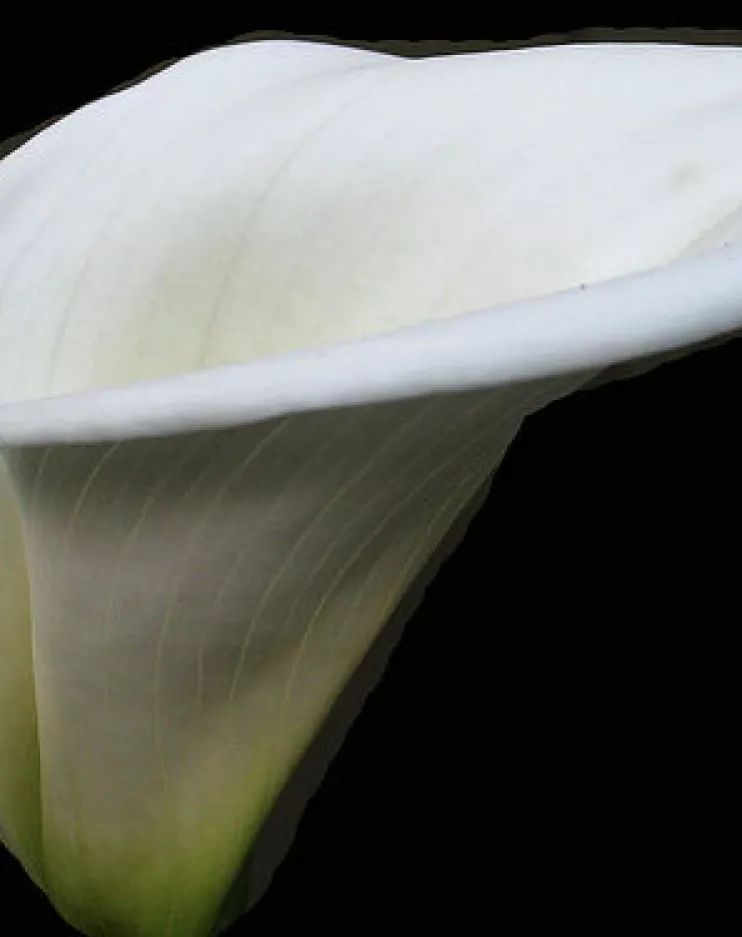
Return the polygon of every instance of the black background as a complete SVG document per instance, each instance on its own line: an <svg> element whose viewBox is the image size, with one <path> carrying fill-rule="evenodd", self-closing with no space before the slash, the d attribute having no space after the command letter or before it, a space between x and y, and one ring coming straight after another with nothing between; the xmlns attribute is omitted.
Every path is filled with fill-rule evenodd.
<svg viewBox="0 0 742 937"><path fill-rule="evenodd" d="M457 553L440 572L302 821L295 845L261 903L228 934L286 934L289 927L343 933L381 929L521 932L543 913L552 927L601 926L644 902L643 924L661 926L667 907L710 910L695 894L700 872L737 839L736 768L742 664L738 600L740 520L739 396L742 391L742 341L662 367L651 374L562 400L528 421L493 483L491 495ZM257 24L240 19L211 25L197 14L158 26L107 9L105 19L5 30L2 39L2 140L82 105L154 66L254 30L277 29L275 16ZM0 857L0 894L6 907L14 898L24 923L12 933L72 934L5 854ZM498 41L569 33L579 24L554 22L475 30ZM287 28L293 35L352 39L398 33L313 22ZM732 886L733 862L715 871L718 898ZM419 34L458 35L439 23ZM590 25L629 25L608 17Z"/></svg>

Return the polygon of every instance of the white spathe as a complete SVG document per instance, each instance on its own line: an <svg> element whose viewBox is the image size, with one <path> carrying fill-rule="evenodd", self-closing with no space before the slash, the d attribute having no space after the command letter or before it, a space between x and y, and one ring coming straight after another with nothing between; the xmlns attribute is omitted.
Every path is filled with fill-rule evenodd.
<svg viewBox="0 0 742 937"><path fill-rule="evenodd" d="M0 162L0 786L1 836L70 922L91 936L202 937L213 931L222 901L284 782L390 614L456 519L499 464L526 415L590 382L631 373L742 329L742 50L730 47L599 44L533 48L416 60L307 42L263 41L194 55L47 128Z"/></svg>

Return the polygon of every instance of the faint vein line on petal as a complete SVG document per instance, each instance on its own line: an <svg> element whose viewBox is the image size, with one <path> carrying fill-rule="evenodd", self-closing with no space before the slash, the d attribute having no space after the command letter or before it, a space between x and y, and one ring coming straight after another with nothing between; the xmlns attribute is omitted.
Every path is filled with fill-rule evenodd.
<svg viewBox="0 0 742 937"><path fill-rule="evenodd" d="M108 447L90 472L76 500L66 526L63 541L62 560L65 561L74 528L85 502L94 483L105 466L121 447L122 443L119 441Z"/></svg>
<svg viewBox="0 0 742 937"><path fill-rule="evenodd" d="M448 513L452 503L459 501L462 508L470 497L492 472L492 466L488 464L484 470L473 471L467 475L465 479L457 485L453 492L445 501L426 527L423 537L410 554L402 569L396 585L391 591L382 612L382 616L385 620L398 600L399 593L411 569L419 559L420 555L430 543L432 532L444 515ZM466 492L465 497L461 497L462 490ZM461 508L457 508L455 516Z"/></svg>
<svg viewBox="0 0 742 937"><path fill-rule="evenodd" d="M107 612L103 616L101 629L103 636L103 645L107 644L117 618L117 599L123 559L130 545L129 541L133 537L130 529L119 550L113 568L113 572L109 587L110 592ZM143 449L139 458L131 462L130 471L116 494L109 499L108 506L114 516L117 501L124 495L141 465L146 462L148 453ZM110 658L106 656L103 666L103 697L102 706L104 714L108 715L109 701Z"/></svg>
<svg viewBox="0 0 742 937"><path fill-rule="evenodd" d="M538 165L543 171L536 182L531 176L511 178L499 210L487 225L487 233L479 235L476 246L462 256L451 271L435 297L429 302L435 318L440 314L439 310L444 307L454 285L464 277L468 269L480 261L481 254L490 252L492 242L497 243L497 237L488 237L488 232L507 227L522 210L524 201L523 196L533 199L538 191L551 191L559 185L560 178L577 164L584 164L587 170L594 165L599 165L604 152L611 152L616 146L616 131L608 131L604 137L590 141L589 145L578 154L570 150L552 158L547 166ZM527 142L532 145L540 133L536 130L531 130ZM527 165L527 174L531 169L531 161Z"/></svg>
<svg viewBox="0 0 742 937"><path fill-rule="evenodd" d="M169 623L183 578L187 560L192 556L193 549L197 542L197 536L210 518L224 495L234 483L284 431L291 418L286 418L276 425L251 451L247 459L240 463L215 493L200 520L191 530L186 549L181 558L181 562L173 577L173 587L166 611L158 645L156 660L155 674L158 678L155 687L159 685L159 675L162 662L162 653ZM189 489L190 494L206 473L202 473L197 480ZM235 443L239 445L243 441L237 436ZM155 699L159 695L156 688Z"/></svg>
<svg viewBox="0 0 742 937"><path fill-rule="evenodd" d="M211 516L224 495L234 483L256 460L269 444L273 444L291 420L287 418L278 423L252 450L246 460L240 463L215 493L200 520L191 530L186 550L181 558L181 562L173 577L173 589L166 611L157 651L155 674L159 675L167 630L178 594L179 587L182 582L187 559L191 557L198 535ZM239 445L242 441L238 436L235 442ZM203 472L196 481L199 482L204 476ZM189 493L195 488L196 483L189 488ZM158 698L156 689L154 698ZM158 687L158 680L154 686Z"/></svg>
<svg viewBox="0 0 742 937"><path fill-rule="evenodd" d="M9 271L16 267L30 251L36 241L45 234L58 215L65 202L71 200L74 194L75 185L82 179L86 178L87 172L95 159L100 159L100 149L105 150L105 145L114 142L117 134L122 125L118 122L107 128L106 132L99 135L98 139L90 144L88 157L76 166L79 170L75 177L69 182L68 188L63 191L46 216L44 220L27 239L9 262L6 270ZM8 283L11 278L7 275L0 283L0 318L2 315L2 299ZM34 134L25 142L30 142L38 134ZM42 133L48 128L44 128L38 133ZM129 108L135 110L135 115L137 108ZM62 116L60 120L66 119Z"/></svg>
<svg viewBox="0 0 742 937"><path fill-rule="evenodd" d="M84 260L73 281L72 288L65 299L61 312L61 319L58 323L47 361L45 394L53 395L63 343L70 325L74 306L86 284L93 261L105 245L113 230L120 208L129 200L129 187L122 185L116 198L108 209L93 245L86 254ZM126 181L131 184L151 170L150 164L146 162L137 166Z"/></svg>
<svg viewBox="0 0 742 937"><path fill-rule="evenodd" d="M316 517L302 535L298 544L295 545L289 556L289 560L296 551L301 542L319 519L323 517L334 503L367 473L378 460L378 456L390 448L397 438L406 434L411 426L423 419L429 409L435 409L436 401L433 399L425 403L415 416L411 418L395 431L385 445L375 452L374 457L367 463L362 471L358 473L337 492L331 503L327 505L321 514ZM319 611L315 611L301 641L292 667L288 685L290 687L301 658L311 628L319 615ZM233 694L235 690L240 673L240 669L244 664L247 640L243 645L243 653L241 653L240 659L230 695L230 701L233 707L235 704ZM279 713L277 717L276 736L280 735L280 726L291 689L287 689L279 706ZM457 423L458 426L467 421L472 415L485 406L489 402L488 397L474 405ZM373 533L373 537L387 523L390 517L397 513L393 509L377 527ZM288 560L281 568L273 581L274 584L279 581L288 564ZM271 787L266 783L264 791L264 804L270 797ZM460 452L455 454L443 463L445 467L460 456ZM320 606L324 607L331 590L327 591ZM364 547L374 538L370 536L364 543ZM445 432L446 435L453 430L449 425ZM255 622L254 618L248 633L251 633ZM491 431L492 427L488 425L487 432ZM429 478L426 478L422 484L426 484ZM432 472L430 478L438 472ZM420 485L414 492L418 493ZM286 620L290 621L291 613ZM359 514L364 512L365 506ZM267 772L270 772L270 768L266 768ZM353 524L351 523L346 530ZM291 610L294 611L295 605Z"/></svg>
<svg viewBox="0 0 742 937"><path fill-rule="evenodd" d="M76 167L77 172L46 215L43 221L31 234L7 265L7 271L17 267L38 239L44 235L59 214L65 203L74 197L75 187L81 180L85 180L90 166L104 154L107 146L116 144L118 133L121 129L130 134L132 125L123 122L122 117L137 119L145 108L156 109L159 105L150 98L154 95L159 100L171 93L171 89L164 85L158 88L148 85L148 96L126 94L131 88L119 89L89 103L97 104L106 97L116 95L116 107L128 106L125 115L118 115L118 120L110 125L90 144L88 157ZM346 64L313 75L308 78L293 75L288 80L261 92L261 96L285 92L287 86L300 81L304 83L314 77L333 77L339 71L343 74L377 67L383 63L363 64L350 67ZM36 132L32 129L30 138L21 144L22 148L50 128L45 127ZM0 302L7 287L9 277L0 280ZM136 90L152 76L147 76L130 87ZM59 115L51 127L73 115ZM174 143L178 135L177 130L165 143ZM134 172L134 179L139 178L141 174ZM149 167L149 160L144 168ZM0 305L0 318L2 313Z"/></svg>
<svg viewBox="0 0 742 937"><path fill-rule="evenodd" d="M213 603L211 616L201 634L199 643L197 671L197 695L199 710L203 710L204 674L204 653L206 637L214 625L230 584L242 568L250 548L246 548L239 551L236 555L218 589ZM336 444L335 436L330 436L315 450L311 458L307 462L299 463L289 477L289 481L299 475L304 474L311 465L320 460L322 456ZM255 540L256 530L265 525L281 502L280 495L272 501L265 509L260 520L251 522L252 535ZM249 629L244 642L249 645L253 631Z"/></svg>
<svg viewBox="0 0 742 937"><path fill-rule="evenodd" d="M200 634L197 658L197 703L199 712L204 712L204 654L206 638L215 625L228 588L242 568L251 548L244 548L236 554L216 593L210 616ZM286 484L298 475L303 475L312 464L321 460L337 443L336 434L328 436L316 450L308 461L297 463ZM252 520L250 524L253 542L256 538L256 531L266 524L282 501L280 494L265 509L259 521ZM244 641L246 649L249 645L254 631L249 628Z"/></svg>
<svg viewBox="0 0 742 937"><path fill-rule="evenodd" d="M318 211L310 228L303 238L301 255L295 253L291 264L284 278L284 297L290 294L293 290L300 256L305 257L309 252L317 230L322 226L323 220L322 212ZM358 100L354 98L348 102L319 126L311 135L310 143L316 143L316 138L326 131L332 122L336 120L352 107L358 105ZM368 90L372 93L378 92L383 78L388 78L392 73L395 77L401 69L408 68L411 60L406 59L401 62L385 63L385 69L380 78L379 82L375 84ZM274 314L278 314L279 301L275 295L273 302ZM411 190L420 183L417 175L409 187ZM365 93L358 96L365 97Z"/></svg>
<svg viewBox="0 0 742 937"><path fill-rule="evenodd" d="M120 578L125 558L135 546L143 525L156 501L159 494L169 481L202 445L209 441L208 433L196 437L190 447L185 447L179 459L174 461L151 489L134 522L123 541L114 567L108 612L104 619L104 633L109 634L114 631L120 609L117 602ZM104 688L103 709L107 713L109 703L108 694L109 667L107 658L104 676ZM179 502L185 499L193 489L193 485L180 497ZM141 462L153 454L145 451ZM201 480L206 472L202 472L197 478L195 484ZM126 488L126 483L119 493L119 497ZM211 461L208 461L206 470L211 467ZM154 459L159 457L154 453Z"/></svg>
<svg viewBox="0 0 742 937"><path fill-rule="evenodd" d="M134 462L132 466L132 472L123 482L117 493L108 500L108 508L113 509L115 502L124 494L131 479L131 474L135 473L137 468L146 457L148 453L145 450L139 460ZM104 715L108 710L108 694L109 662L107 658L104 665L103 686L103 707ZM120 576L122 556L127 546L126 542L122 551L120 551L115 569L115 575ZM109 616L104 616L103 627L105 633L110 633L109 622ZM111 598L109 605L109 614L115 600L115 590L112 589ZM190 455L192 450L186 450L186 458ZM171 471L166 473L166 477L170 477ZM197 448L198 442L192 448ZM176 463L176 469L180 464ZM102 922L100 927L103 928Z"/></svg>
<svg viewBox="0 0 742 937"><path fill-rule="evenodd" d="M427 476L392 508L372 530L341 567L329 586L309 620L297 650L287 683L283 702L288 703L298 670L309 641L314 624L343 576L377 535L400 510L414 499L424 487L453 461L461 455L457 451L453 456L439 464L438 468ZM375 511L377 502L384 503L387 499L386 489L382 488L376 497L370 503L366 503L335 540L328 546L311 574L310 581L314 581L318 576L332 554L340 549L339 545L343 543L346 534L358 525L358 519L371 510ZM465 423L469 422L478 412L485 408L491 402L486 395L481 401L469 409L454 422L449 423L441 436L437 437L431 450L421 458L420 462L427 462L437 448L440 439L455 435ZM287 628L295 615L299 605L306 592L305 588L296 598L286 619Z"/></svg>
<svg viewBox="0 0 742 937"><path fill-rule="evenodd" d="M284 157L281 162L273 171L261 195L252 206L252 210L237 242L228 259L226 269L219 285L204 328L202 343L203 349L200 367L208 367L208 352L228 287L235 273L239 259L245 248L245 240L247 235L257 222L259 212L274 192L281 179L305 150L313 143L330 124L348 110L358 105L358 99L370 92L376 91L381 81L372 81L361 83L360 90L354 87L354 92L328 113L324 114L314 127L302 137L299 141ZM389 62L385 61L362 67L353 71L370 71L374 73L373 78L385 77L391 69L397 69L410 63L397 61Z"/></svg>
<svg viewBox="0 0 742 937"><path fill-rule="evenodd" d="M284 697L284 704L288 703L291 695L291 689L304 653L307 647L311 631L322 610L347 571L396 515L419 496L420 492L439 476L449 470L461 456L511 415L512 411L507 413L493 425L488 425L479 433L475 434L462 450L457 450L423 478L416 487L396 503L393 507L372 530L355 550L349 559L339 570L310 618L294 659ZM485 399L465 413L447 432L454 432L492 401Z"/></svg>
<svg viewBox="0 0 742 937"><path fill-rule="evenodd" d="M401 499L394 507L376 526L372 532L341 568L323 597L318 608L312 616L307 631L314 622L339 582L353 564L372 541L401 509L418 495L423 488L449 467L455 460L487 434L499 428L522 409L523 402L511 406L494 421L487 424L483 431L475 435L463 448L455 453L425 477L408 495ZM487 395L478 403L465 412L456 422L447 426L443 436L452 435L458 431L480 411L492 404L491 395ZM337 549L344 536L356 523L358 518L369 508L365 505L356 517L346 526L345 530L327 550L316 567L311 578L314 579L332 552ZM296 672L301 655L301 648L308 640L307 633L302 641L287 688L286 699L290 696L290 686ZM297 609L301 596L299 596L292 607L288 621ZM426 455L426 460L430 458L434 449ZM386 500L383 491L379 500Z"/></svg>
<svg viewBox="0 0 742 937"><path fill-rule="evenodd" d="M52 446L46 446L43 450L30 486L28 529L27 534L29 541L27 548L29 552L27 563L30 559L30 553L35 550L39 559L28 572L31 625L31 652L34 677L33 685L39 755L39 778L38 782L39 800L40 843L42 868L46 870L48 863L48 848L46 844L44 817L45 811L43 753L42 739L43 731L41 726L39 697L39 683L41 671L37 642L36 611L33 600L35 584L37 593L42 586L46 564L43 560L45 553L42 547L42 536L43 526L41 504L44 471L53 451ZM21 463L17 469L22 475L23 467ZM22 525L26 528L26 523L22 513Z"/></svg>
<svg viewBox="0 0 742 937"><path fill-rule="evenodd" d="M200 179L207 178L212 174L219 174L221 163L226 163L232 155L229 151L225 154L225 148L219 138L211 156L199 170ZM163 270L159 269L141 318L142 322L148 322L152 315L156 315L155 310L159 292L158 284L164 274ZM260 99L259 103L264 105L267 98L283 94L298 82L294 75L287 80L259 93ZM144 169L150 172L167 166L177 155L177 148L166 151L166 155L154 164L148 164ZM135 359L140 360L144 353L144 334L140 331L136 344ZM337 68L326 73L315 74L308 79L301 79L302 87L312 78L323 79L332 78ZM379 66L366 65L340 69L343 74ZM165 144L177 143L178 131L167 140ZM249 96L242 106L253 104L253 98ZM95 349L99 346L101 339L100 333L96 338ZM183 203L189 205L191 200L184 196ZM187 225L187 212L182 224ZM193 187L198 189L198 181ZM138 175L144 175L143 171ZM194 362L194 368L198 363Z"/></svg>
<svg viewBox="0 0 742 937"><path fill-rule="evenodd" d="M110 237L121 206L126 203L129 197L129 187L122 185L116 198L104 217L102 225L92 247L88 251L62 307L61 319L58 323L48 358L46 370L47 376L45 391L46 395L52 395L59 367L62 346L71 322L74 306L86 284L92 264ZM149 162L139 166L130 175L128 182L133 183L151 169Z"/></svg>
<svg viewBox="0 0 742 937"><path fill-rule="evenodd" d="M462 450L457 450L430 472L414 489L389 511L355 552L353 557L342 573L355 561L388 523L407 504L414 499L425 486L452 466L462 455ZM274 732L274 737L280 737L280 726L285 720L285 713L290 697L290 688L304 653L309 633L339 579L337 576L331 587L326 592L320 604L311 617L293 661L286 690L280 704ZM459 427L489 402L486 398L470 409L455 423ZM489 424L464 446L464 452L473 447L494 428ZM270 784L265 783L264 809L273 789ZM509 414L507 414L495 424L500 425ZM270 766L265 770L270 773Z"/></svg>
<svg viewBox="0 0 742 937"><path fill-rule="evenodd" d="M343 496L364 478L373 469L385 452L391 448L399 437L407 433L409 429L421 420L432 406L431 401L426 401L415 415L401 424L374 453L361 469L339 488L319 513L315 515L302 533L297 539L265 590L248 626L248 635L254 629L256 621L260 618L272 594L292 563L295 556L311 533ZM247 639L243 643L228 697L230 705L234 705L247 651Z"/></svg>
<svg viewBox="0 0 742 937"><path fill-rule="evenodd" d="M65 569L74 527L78 519L91 488L105 466L121 447L119 442L107 448L90 473L77 498L65 529L59 567ZM89 849L83 846L85 838L81 833L84 824L81 817L79 795L75 798L73 807L74 823L77 831L76 840L77 853L84 852L86 860L84 877L92 899L92 907L97 907L94 893ZM70 786L74 786L76 794L78 789L75 772L70 769L70 752L68 752L64 764L63 770ZM93 915L97 920L101 934L105 935L106 929L103 920L98 911L94 910Z"/></svg>
<svg viewBox="0 0 742 937"><path fill-rule="evenodd" d="M66 300L62 309L62 319L59 323L48 359L46 393L51 394L55 382L63 340L69 327L73 304L85 284L90 267L90 258L98 253L110 235L119 209L128 200L131 186L153 171L152 160L145 153L141 163L137 164L128 175L126 184L122 185L117 196L109 207L100 227L98 236L95 241L73 283L72 289ZM181 128L177 126L165 141L165 146L175 145L181 133ZM168 90L162 87L160 97L164 97Z"/></svg>
<svg viewBox="0 0 742 937"><path fill-rule="evenodd" d="M74 832L74 847L78 855L84 855L86 860L83 875L85 885L92 899L92 907L96 906L89 850L85 844L85 838L82 834L83 822L80 809L80 802L76 772L70 767L71 752L67 751L64 756L59 756L61 761L60 769L67 780L68 791L74 788L75 795L72 799L71 809ZM120 448L120 442L107 447L90 472L80 491L65 525L58 565L62 571L66 568L73 531L91 488L105 466ZM93 911L93 916L97 919L99 931L105 935L106 928L98 911Z"/></svg>
<svg viewBox="0 0 742 937"><path fill-rule="evenodd" d="M345 617L343 625L338 633L339 640L344 634L348 623L361 603L364 596L368 589L374 573L380 563L380 559L377 558L371 565L362 585L357 592L349 610ZM533 402L544 395L543 388L529 395L526 399L515 406L509 409L508 414L511 418L521 408L525 413ZM498 420L495 426L500 426L504 420ZM488 428L492 429L492 425Z"/></svg>
<svg viewBox="0 0 742 937"><path fill-rule="evenodd" d="M187 548L173 579L173 591L165 613L156 648L155 655L153 679L153 718L155 746L157 752L165 803L171 803L170 787L163 735L162 714L160 700L164 645L168 634L173 612L187 560L192 553L196 540L196 535L208 520L223 496L234 482L283 431L290 418L285 418L267 432L263 438L253 449L245 461L239 464L235 470L216 492L201 520L192 530L187 542ZM169 937L175 919L174 884L171 876L168 892L168 916L165 934ZM235 444L241 443L238 433ZM195 484L189 488L189 493L195 488Z"/></svg>

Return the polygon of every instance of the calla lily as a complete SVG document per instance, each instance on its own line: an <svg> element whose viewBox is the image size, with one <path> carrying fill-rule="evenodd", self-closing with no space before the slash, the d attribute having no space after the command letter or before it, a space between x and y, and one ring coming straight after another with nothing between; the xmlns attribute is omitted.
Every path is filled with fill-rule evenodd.
<svg viewBox="0 0 742 937"><path fill-rule="evenodd" d="M301 41L264 41L200 52L123 91L86 106L32 137L0 165L0 836L67 921L88 935L202 937L225 927L252 899L233 890L279 794L383 628L446 537L473 510L526 416L579 388L635 374L742 328L742 57L739 48L600 43L414 59Z"/></svg>

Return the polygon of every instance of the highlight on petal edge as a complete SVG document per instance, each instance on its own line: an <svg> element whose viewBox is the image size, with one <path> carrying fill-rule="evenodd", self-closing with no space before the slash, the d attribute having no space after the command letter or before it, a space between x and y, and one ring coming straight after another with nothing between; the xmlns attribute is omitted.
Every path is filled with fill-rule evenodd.
<svg viewBox="0 0 742 937"><path fill-rule="evenodd" d="M280 856L261 871L255 851L281 797L351 681L358 678L389 621L475 508L527 416L580 389L634 373L738 334L742 320L742 48L649 43L581 43L417 58L300 40L266 40L198 52L47 127L0 160L0 837L66 920L87 935L202 937L219 932L260 897Z"/></svg>

